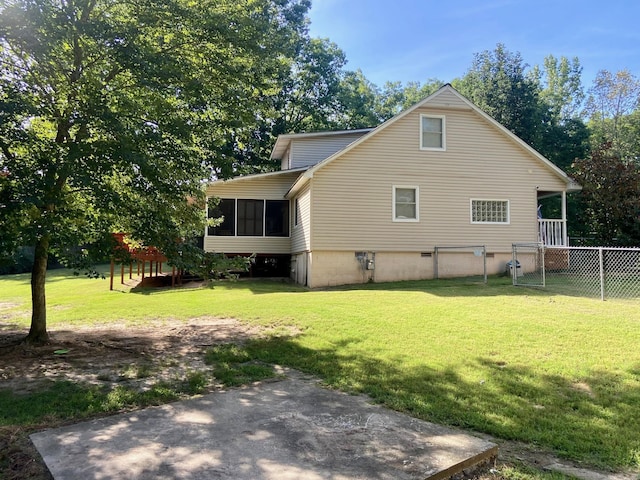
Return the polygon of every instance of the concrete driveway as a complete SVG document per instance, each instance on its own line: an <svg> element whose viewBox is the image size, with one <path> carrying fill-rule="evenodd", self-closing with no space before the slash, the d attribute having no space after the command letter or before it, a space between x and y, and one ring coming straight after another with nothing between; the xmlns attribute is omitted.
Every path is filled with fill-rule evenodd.
<svg viewBox="0 0 640 480"><path fill-rule="evenodd" d="M286 371L284 379L210 394L197 398L36 433L31 438L56 480L123 479L309 479L395 479L440 479L491 461L498 452L494 444L456 430L435 425L371 404L367 397L350 395L321 387L316 380L294 371Z"/></svg>

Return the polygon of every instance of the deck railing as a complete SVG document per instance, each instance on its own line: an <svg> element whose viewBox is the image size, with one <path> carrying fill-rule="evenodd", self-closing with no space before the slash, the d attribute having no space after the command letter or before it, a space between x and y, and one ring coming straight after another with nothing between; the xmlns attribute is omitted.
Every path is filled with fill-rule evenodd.
<svg viewBox="0 0 640 480"><path fill-rule="evenodd" d="M538 219L539 227L538 231L539 236L538 240L546 246L568 246L568 240L566 237L565 220L557 219Z"/></svg>

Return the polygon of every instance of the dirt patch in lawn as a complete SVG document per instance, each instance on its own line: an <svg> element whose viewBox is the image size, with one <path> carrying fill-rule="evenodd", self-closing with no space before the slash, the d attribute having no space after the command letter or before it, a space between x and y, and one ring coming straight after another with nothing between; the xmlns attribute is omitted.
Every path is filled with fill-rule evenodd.
<svg viewBox="0 0 640 480"><path fill-rule="evenodd" d="M112 384L124 385L143 389L159 381L183 378L186 373L204 369L204 353L207 348L218 344L231 343L243 343L249 339L269 334L269 328L246 325L232 319L199 318L188 321L162 321L142 327L109 324L108 326L84 327L71 330L51 330L49 344L41 346L29 346L21 342L28 332L0 324L0 385L17 393L26 393L42 388L45 383L58 380L69 380L74 382L105 385Z"/></svg>

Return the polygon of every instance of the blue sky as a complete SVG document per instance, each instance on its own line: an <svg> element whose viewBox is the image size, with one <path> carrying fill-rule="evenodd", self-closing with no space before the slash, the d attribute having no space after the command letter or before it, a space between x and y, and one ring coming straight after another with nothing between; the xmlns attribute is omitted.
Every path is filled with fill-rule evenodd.
<svg viewBox="0 0 640 480"><path fill-rule="evenodd" d="M615 72L626 68L640 77L640 0L632 0L390 0L312 0L310 34L314 37L329 38L345 52L348 60L347 69L354 70L360 68L368 79L380 87L387 81L425 81L432 77L448 82L463 75L472 63L474 53L494 49L497 43L503 43L509 51L520 52L525 62L530 65L541 64L546 55L578 57L583 68L582 83L588 89L598 70L605 69Z"/></svg>

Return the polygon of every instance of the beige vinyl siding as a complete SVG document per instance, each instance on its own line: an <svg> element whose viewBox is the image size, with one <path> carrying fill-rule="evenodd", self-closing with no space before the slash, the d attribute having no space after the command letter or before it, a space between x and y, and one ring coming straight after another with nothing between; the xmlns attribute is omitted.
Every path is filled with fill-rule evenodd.
<svg viewBox="0 0 640 480"><path fill-rule="evenodd" d="M309 251L311 247L310 241L311 235L310 226L311 228L311 190L308 183L296 197L298 200L300 220L297 226L294 226L295 204L295 198L292 202L292 218L291 252L294 253Z"/></svg>
<svg viewBox="0 0 640 480"><path fill-rule="evenodd" d="M315 250L429 251L436 245L485 244L490 251L510 251L512 243L537 241L536 187L542 191L563 191L565 183L537 158L473 111L463 109L464 103L452 95L447 101L453 109L419 108L389 126L316 172L312 180L314 208L312 220L312 245ZM392 222L392 185L410 185L419 187L419 223ZM508 200L510 204L510 223L506 225L470 224L470 198L479 199ZM420 113L446 115L447 152L420 150Z"/></svg>
<svg viewBox="0 0 640 480"><path fill-rule="evenodd" d="M283 172L278 174L250 176L244 178L240 177L232 180L216 182L211 183L207 186L206 193L208 197L215 196L222 198L254 198L277 199L284 199L286 194L300 174L300 172Z"/></svg>
<svg viewBox="0 0 640 480"><path fill-rule="evenodd" d="M469 106L460 100L452 91L448 90L443 90L429 100L429 108L432 109L436 108L453 109L457 109L472 110ZM421 110L426 113L425 109Z"/></svg>
<svg viewBox="0 0 640 480"><path fill-rule="evenodd" d="M290 238L286 237L245 237L205 236L204 241L204 247L205 251L233 254L290 254Z"/></svg>
<svg viewBox="0 0 640 480"><path fill-rule="evenodd" d="M365 132L360 133L320 136L316 136L308 138L300 138L291 140L290 164L290 168L297 168L311 166L316 164L334 154L362 136Z"/></svg>
<svg viewBox="0 0 640 480"><path fill-rule="evenodd" d="M206 192L208 197L214 196L222 198L251 199L283 200L286 193L300 174L299 172L251 177L223 182L215 182L208 185ZM291 250L291 237L256 237L208 236L205 231L204 245L205 251L214 251L228 253L257 253L288 254Z"/></svg>

